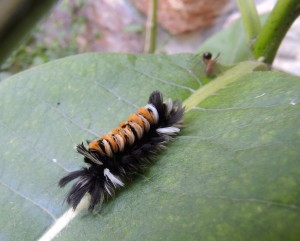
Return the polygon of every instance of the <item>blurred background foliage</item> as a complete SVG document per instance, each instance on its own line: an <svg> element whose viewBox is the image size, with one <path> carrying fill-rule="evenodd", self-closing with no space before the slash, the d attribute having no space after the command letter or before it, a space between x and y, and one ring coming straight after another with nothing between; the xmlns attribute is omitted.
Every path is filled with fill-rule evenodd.
<svg viewBox="0 0 300 241"><path fill-rule="evenodd" d="M36 0L2 0L0 11L4 12L4 4L8 2L18 4L18 14L22 17L18 24L12 25L3 32L4 14L0 20L0 44L2 48L0 60L7 59L2 61L0 79L3 79L10 75L40 64L63 57L85 52L116 52L143 53L144 37L147 10L149 0L138 1L90 0L63 0L59 1L51 0L43 1L43 5ZM200 51L211 51L211 45L222 54L218 61L228 63L228 57L233 50L226 48L228 41L235 42L245 42L245 33L241 32L237 33L223 41L221 30L228 27L238 18L239 14L234 1L226 0L219 0L209 5L204 1L188 1L187 5L176 5L174 1L159 1L158 21L159 23L156 53L165 53L169 54L183 52L195 52L205 42ZM297 21L289 32L279 51L274 67L298 75L300 74L300 52L297 42L300 35L299 21ZM259 13L264 13L271 10L276 0L256 0ZM221 34L210 42L209 38L216 33ZM43 19L39 25L34 25L40 18ZM28 31L33 26L33 31ZM44 16L48 10L49 14ZM55 7L51 9L55 2Z"/></svg>

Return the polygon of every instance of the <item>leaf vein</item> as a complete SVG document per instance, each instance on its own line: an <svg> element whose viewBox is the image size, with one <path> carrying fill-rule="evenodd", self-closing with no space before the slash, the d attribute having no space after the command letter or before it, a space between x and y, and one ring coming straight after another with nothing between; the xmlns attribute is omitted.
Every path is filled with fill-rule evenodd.
<svg viewBox="0 0 300 241"><path fill-rule="evenodd" d="M126 104L134 107L135 108L139 107L138 106L125 99L126 98L122 97L115 92L104 85L100 83L95 80L94 82L97 86L98 85L114 96L117 97L117 100L120 100Z"/></svg>
<svg viewBox="0 0 300 241"><path fill-rule="evenodd" d="M74 125L78 127L80 129L95 136L95 137L99 136L91 130L82 126L75 122L72 118L68 116L57 108L53 107L52 105L48 103L44 100L36 95L34 94L36 93L32 92L35 97L37 98L43 103L48 106L53 110L64 118L68 120Z"/></svg>
<svg viewBox="0 0 300 241"><path fill-rule="evenodd" d="M178 84L171 82L168 81L161 78L158 78L142 72L134 68L130 68L132 69L136 72L147 77L151 79L157 80L167 85L169 85L177 87L183 89L185 89L191 92L192 93L193 93L196 91L192 88L188 87Z"/></svg>
<svg viewBox="0 0 300 241"><path fill-rule="evenodd" d="M293 209L300 210L300 207L296 205L290 204L286 204L278 202L267 200L252 198L235 198L222 195L208 195L204 194L203 196L207 197L208 198L215 198L219 199L230 200L236 202L248 202L259 203L264 204L270 206L276 206L290 209L295 210Z"/></svg>
<svg viewBox="0 0 300 241"><path fill-rule="evenodd" d="M56 218L54 214L53 214L47 209L43 206L36 202L30 198L26 196L17 190L11 187L5 183L1 180L0 179L0 184L7 188L14 193L21 197L27 201L31 202L33 204L39 208L48 215L55 221L56 221Z"/></svg>
<svg viewBox="0 0 300 241"><path fill-rule="evenodd" d="M18 133L10 128L6 125L2 123L0 123L0 125L1 125L8 130L13 133L16 137L22 141L23 145L27 145L31 148L30 149L42 156L49 161L50 161L58 166L65 171L68 172L67 168L66 168L61 164L53 161L53 158L48 157L45 153L36 148L34 144L27 138L20 136L19 133ZM24 141L25 140L27 141Z"/></svg>

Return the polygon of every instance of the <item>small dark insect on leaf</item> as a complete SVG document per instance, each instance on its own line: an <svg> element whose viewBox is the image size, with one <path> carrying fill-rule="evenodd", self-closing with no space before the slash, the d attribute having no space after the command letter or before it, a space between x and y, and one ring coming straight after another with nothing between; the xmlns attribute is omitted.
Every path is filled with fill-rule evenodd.
<svg viewBox="0 0 300 241"><path fill-rule="evenodd" d="M213 60L212 58L212 54L209 52L204 52L202 56L203 61L205 65L205 72L208 77L211 76L212 76L214 69L215 66L220 55L220 54L219 52Z"/></svg>

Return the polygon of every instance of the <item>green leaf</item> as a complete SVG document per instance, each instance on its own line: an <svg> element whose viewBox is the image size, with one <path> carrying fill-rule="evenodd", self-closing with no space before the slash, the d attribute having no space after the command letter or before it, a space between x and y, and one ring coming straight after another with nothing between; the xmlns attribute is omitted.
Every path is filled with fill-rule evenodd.
<svg viewBox="0 0 300 241"><path fill-rule="evenodd" d="M219 58L219 62L228 64L226 65L232 64L249 59L251 53L247 44L246 34L244 29L243 22L239 19L228 27L221 31L215 34L203 43L197 51L201 53L206 51L213 52L214 56L215 55L220 52L221 54Z"/></svg>
<svg viewBox="0 0 300 241"><path fill-rule="evenodd" d="M207 51L212 52L214 56L218 53L220 53L219 61L218 62L226 64L226 65L235 64L242 61L253 59L251 53L250 46L248 46L248 41L246 35L245 28L241 19L239 19L233 23L223 30L215 34L204 42L201 47L196 51L202 53ZM262 23L264 23L268 15L261 15L260 18Z"/></svg>
<svg viewBox="0 0 300 241"><path fill-rule="evenodd" d="M261 30L261 25L257 9L253 0L236 0L236 2L241 14L241 17L243 21L247 35L248 43L251 47L251 42L257 37Z"/></svg>
<svg viewBox="0 0 300 241"><path fill-rule="evenodd" d="M299 153L300 135L299 118L300 78L277 72L251 72L262 66L258 63L248 62L248 71L243 63L226 72L224 76L234 76L222 83L222 76L202 87L212 91L203 98L199 94L201 83L191 71L191 55L177 55L171 56L153 55L86 54L55 61L16 75L0 83L0 141L1 145L0 204L0 240L36 240L69 208L62 202L67 189L57 188L57 182L62 175L83 165L82 158L73 151L74 144L93 138L109 131L138 107L144 106L151 91L158 89L167 97L184 100L188 107L184 120L185 127L180 135L157 158L157 162L145 173L117 193L116 197L103 204L101 210L95 213L84 212L57 236L56 240L297 240L300 234L300 195L299 188L300 174ZM214 81L221 81L217 86Z"/></svg>

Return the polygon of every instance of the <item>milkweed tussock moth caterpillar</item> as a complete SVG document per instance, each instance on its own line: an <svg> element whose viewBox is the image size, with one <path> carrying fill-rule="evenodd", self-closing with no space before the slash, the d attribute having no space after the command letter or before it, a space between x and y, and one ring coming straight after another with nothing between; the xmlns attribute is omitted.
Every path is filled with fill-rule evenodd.
<svg viewBox="0 0 300 241"><path fill-rule="evenodd" d="M131 114L125 122L121 122L118 127L107 134L88 143L88 148L83 143L76 146L77 152L84 156L84 161L88 166L76 171L71 172L64 177L59 182L59 186L63 187L70 182L77 179L71 188L66 198L67 202L75 210L81 200L86 194L90 194L89 205L89 209L93 210L96 205L102 203L106 197L113 195L116 189L124 186L126 181L131 180L135 175L144 171L151 163L158 152L165 147L166 143L173 139L173 136L179 133L182 126L182 119L184 112L181 101L169 99L163 103L163 95L158 91L154 91L149 98L148 104L139 108L135 114Z"/></svg>

